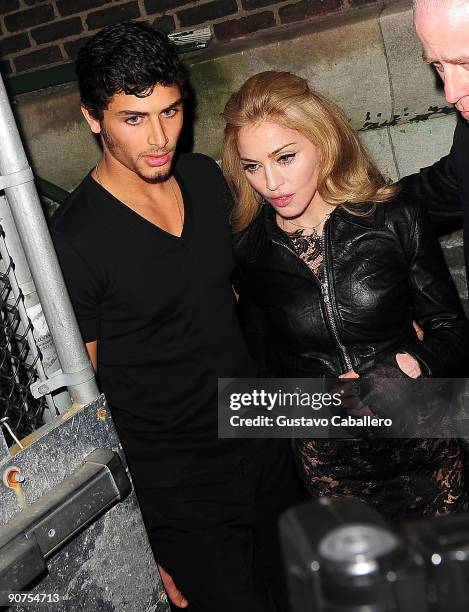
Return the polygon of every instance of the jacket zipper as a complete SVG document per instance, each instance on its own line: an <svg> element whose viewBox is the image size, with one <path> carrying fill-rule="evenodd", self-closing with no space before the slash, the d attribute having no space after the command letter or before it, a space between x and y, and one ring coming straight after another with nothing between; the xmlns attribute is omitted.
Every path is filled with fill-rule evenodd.
<svg viewBox="0 0 469 612"><path fill-rule="evenodd" d="M325 307L327 321L329 329L338 347L344 363L347 368L347 371L353 369L352 361L348 352L341 340L338 331L337 326L332 309L329 287L326 252L326 244L324 239L324 282L320 282L301 257L292 249L285 244L272 239L271 239L273 243L283 247L295 256L307 270L309 274L320 287ZM328 221L327 220L323 229L323 235L325 239L326 226Z"/></svg>

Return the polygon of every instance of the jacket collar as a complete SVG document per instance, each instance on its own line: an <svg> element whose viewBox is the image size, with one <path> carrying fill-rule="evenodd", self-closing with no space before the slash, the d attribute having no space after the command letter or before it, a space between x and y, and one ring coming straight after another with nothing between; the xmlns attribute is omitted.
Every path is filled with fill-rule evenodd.
<svg viewBox="0 0 469 612"><path fill-rule="evenodd" d="M384 228L385 223L384 214L384 204L377 204L375 210L371 215L365 216L354 215L348 212L341 207L336 207L332 212L329 218L334 224L339 219L351 224L356 225L365 229L375 229ZM258 216L253 223L259 223L264 225L268 237L272 239L282 239L284 232L278 227L275 216L275 211L269 203L264 202Z"/></svg>

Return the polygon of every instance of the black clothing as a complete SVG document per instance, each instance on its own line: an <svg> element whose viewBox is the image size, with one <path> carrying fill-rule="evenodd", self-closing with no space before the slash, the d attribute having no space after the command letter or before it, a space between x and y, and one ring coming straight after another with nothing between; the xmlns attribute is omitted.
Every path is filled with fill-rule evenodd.
<svg viewBox="0 0 469 612"><path fill-rule="evenodd" d="M190 602L187 612L288 612L287 596L277 530L277 517L293 503L302 501L301 485L294 467L291 453L278 452L272 444L251 460L242 462L237 469L229 473L214 475L211 480L203 485L190 484L171 488L147 488L141 492L137 491L142 508L147 510L144 516L148 534L156 556L163 567L173 576L178 587ZM282 440L285 450L289 441Z"/></svg>
<svg viewBox="0 0 469 612"><path fill-rule="evenodd" d="M432 223L437 230L442 232L446 228L463 222L463 236L466 270L467 285L469 289L469 124L460 117L454 135L453 143L450 153L432 166L423 169L418 173L402 178L403 189L409 193L413 198L418 197L427 209L431 217Z"/></svg>
<svg viewBox="0 0 469 612"><path fill-rule="evenodd" d="M234 267L227 187L216 162L202 155L188 154L179 156L173 171L184 197L185 217L181 238L175 237L150 223L107 192L88 175L52 220L52 235L85 342L97 340L99 385L107 398L125 452L155 556L188 599L194 612L237 609L218 603L236 595L243 610L277 610L268 604L259 576L253 574L253 558L259 567L274 564L281 573L275 521L280 510L301 500L300 487L291 465L291 450L285 440L217 439L217 377L255 377L258 371L247 351L237 319L230 277ZM271 541L273 547L268 561L260 554L256 536L265 522L263 541ZM217 566L233 574L222 580L212 572ZM276 474L265 488L262 478L267 474ZM277 574L273 586L281 585Z"/></svg>
<svg viewBox="0 0 469 612"><path fill-rule="evenodd" d="M287 377L290 370L304 369L313 374L336 376L353 368L358 372L371 366L378 355L385 353L408 352L418 360L425 375L435 377L452 374L467 355L464 315L443 258L422 211L400 194L394 201L377 206L373 215L367 217L352 215L341 209L335 209L325 224L324 244L326 264L325 285L320 284L303 261L297 255L291 242L277 225L271 208L267 205L237 240L234 250L238 265L237 284L242 297L248 295L253 303L264 312L264 321L274 332L269 336L278 348L274 353L280 361L282 375ZM414 317L425 330L425 341L417 340L412 324Z"/></svg>
<svg viewBox="0 0 469 612"><path fill-rule="evenodd" d="M251 350L263 365L264 374L297 377L335 377L353 368L363 378L380 368L386 377L404 376L394 359L396 352L408 352L418 360L424 376L452 376L467 356L467 338L463 313L444 261L422 211L400 194L391 202L377 205L375 212L368 217L352 215L337 207L324 225L324 279L321 283L295 249L295 245L277 225L272 207L265 205L258 216L236 241L235 254L238 265L237 283L241 298L239 307ZM300 471L311 495L353 495L373 504L391 519L403 514L436 514L466 507L467 501L462 484L462 464L457 440L415 440L296 440ZM425 331L424 341L417 340L412 324L415 318Z"/></svg>
<svg viewBox="0 0 469 612"><path fill-rule="evenodd" d="M88 175L53 217L51 229L61 265L85 342L98 341L98 374L100 387L106 396L135 479L142 485L169 485L193 479L194 472L210 472L214 461L235 463L255 446L247 440L218 440L217 435L217 377L256 376L256 369L246 349L236 317L230 277L234 264L224 182L216 163L203 155L180 155L175 168L175 175L182 191L185 207L184 227L180 238L163 231L120 202Z"/></svg>

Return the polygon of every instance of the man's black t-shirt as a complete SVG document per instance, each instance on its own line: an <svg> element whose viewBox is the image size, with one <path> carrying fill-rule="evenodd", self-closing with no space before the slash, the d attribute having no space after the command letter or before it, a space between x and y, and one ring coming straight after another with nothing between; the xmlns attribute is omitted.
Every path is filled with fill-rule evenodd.
<svg viewBox="0 0 469 612"><path fill-rule="evenodd" d="M230 278L234 266L229 222L227 188L219 169L214 160L198 154L182 154L176 161L174 173L184 197L185 215L182 236L178 238L158 228L115 198L88 175L52 218L51 231L85 343L98 340L98 374L100 386L107 398L134 477L141 486L161 486L186 481L232 464L255 449L255 441L217 439L217 377L256 376L256 370L247 351L236 317L234 299Z"/></svg>

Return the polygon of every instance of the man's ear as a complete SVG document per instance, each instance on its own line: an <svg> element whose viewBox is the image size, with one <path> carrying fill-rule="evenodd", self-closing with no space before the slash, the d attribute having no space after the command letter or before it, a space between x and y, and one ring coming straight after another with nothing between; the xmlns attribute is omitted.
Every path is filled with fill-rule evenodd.
<svg viewBox="0 0 469 612"><path fill-rule="evenodd" d="M101 128L100 121L96 119L84 105L81 105L80 108L83 115L90 128L93 133L98 134L101 132Z"/></svg>

